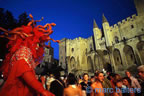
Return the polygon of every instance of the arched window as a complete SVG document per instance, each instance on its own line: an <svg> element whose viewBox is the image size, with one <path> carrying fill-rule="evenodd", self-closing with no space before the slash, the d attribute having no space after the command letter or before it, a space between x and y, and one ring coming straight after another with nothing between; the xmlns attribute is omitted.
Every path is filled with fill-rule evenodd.
<svg viewBox="0 0 144 96"><path fill-rule="evenodd" d="M115 43L119 43L119 39L116 35L115 38Z"/></svg>

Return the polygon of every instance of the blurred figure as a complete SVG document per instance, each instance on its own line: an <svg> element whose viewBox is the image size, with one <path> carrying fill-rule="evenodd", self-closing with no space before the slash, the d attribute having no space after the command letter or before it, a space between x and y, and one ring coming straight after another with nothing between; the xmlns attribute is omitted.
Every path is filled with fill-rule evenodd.
<svg viewBox="0 0 144 96"><path fill-rule="evenodd" d="M60 77L60 72L58 71L56 71L53 73L54 75L55 80L51 82L49 91L51 92L56 96L62 96L65 94L63 94L65 86L64 81L63 83L63 79L62 81Z"/></svg>
<svg viewBox="0 0 144 96"><path fill-rule="evenodd" d="M138 69L138 73L141 79L144 81L144 65L142 65L137 68Z"/></svg>
<svg viewBox="0 0 144 96"><path fill-rule="evenodd" d="M102 82L103 88L109 88L107 89L112 88L111 83L106 77L104 77L104 81ZM105 92L105 96L111 96L111 92Z"/></svg>
<svg viewBox="0 0 144 96"><path fill-rule="evenodd" d="M126 87L128 90L128 92L124 93L123 92L123 96L135 96L135 94L134 90L130 90L131 87L132 89L131 83L131 79L127 77L124 77L123 79L123 83Z"/></svg>
<svg viewBox="0 0 144 96"><path fill-rule="evenodd" d="M91 84L95 82L95 80L94 76L91 76L90 80Z"/></svg>
<svg viewBox="0 0 144 96"><path fill-rule="evenodd" d="M113 96L124 96L122 94L122 90L121 89L123 85L122 80L123 79L119 80L115 80L115 82L114 80L116 88L113 90Z"/></svg>
<svg viewBox="0 0 144 96"><path fill-rule="evenodd" d="M51 81L52 82L55 80L53 74L50 74L49 78L48 76L47 79L46 83L47 87L47 90L51 89L50 88Z"/></svg>
<svg viewBox="0 0 144 96"><path fill-rule="evenodd" d="M108 78L110 81L112 88L115 89L115 85L114 82L116 75L115 73L110 73L109 76L109 78Z"/></svg>
<svg viewBox="0 0 144 96"><path fill-rule="evenodd" d="M78 86L81 86L81 84L83 81L80 75L78 78Z"/></svg>
<svg viewBox="0 0 144 96"><path fill-rule="evenodd" d="M45 90L46 88L46 76L42 75L41 74L40 80L41 78L41 82Z"/></svg>
<svg viewBox="0 0 144 96"><path fill-rule="evenodd" d="M77 85L77 81L75 76L73 75L75 74L70 73L68 76L67 81L68 87L64 89L64 96L82 96L82 92L81 87L80 89Z"/></svg>
<svg viewBox="0 0 144 96"><path fill-rule="evenodd" d="M92 85L91 84L89 81L89 77L88 73L84 73L83 76L83 82L79 83L81 84L82 94L84 96L90 96L90 93L87 92L88 88Z"/></svg>
<svg viewBox="0 0 144 96"><path fill-rule="evenodd" d="M4 83L4 80L2 74L0 74L0 90L3 85Z"/></svg>
<svg viewBox="0 0 144 96"><path fill-rule="evenodd" d="M95 81L91 86L92 89L91 96L105 96L104 92L102 91L103 89L102 83L104 80L104 74L101 72L96 72L95 75Z"/></svg>
<svg viewBox="0 0 144 96"><path fill-rule="evenodd" d="M131 79L131 87L136 88L140 88L141 90L141 87L138 81L135 77L133 77L129 71L125 71L126 76Z"/></svg>
<svg viewBox="0 0 144 96"><path fill-rule="evenodd" d="M139 77L139 82L141 86L141 96L144 96L144 65L142 65L137 68Z"/></svg>
<svg viewBox="0 0 144 96"><path fill-rule="evenodd" d="M66 88L67 86L67 76L65 74L63 81L65 85Z"/></svg>

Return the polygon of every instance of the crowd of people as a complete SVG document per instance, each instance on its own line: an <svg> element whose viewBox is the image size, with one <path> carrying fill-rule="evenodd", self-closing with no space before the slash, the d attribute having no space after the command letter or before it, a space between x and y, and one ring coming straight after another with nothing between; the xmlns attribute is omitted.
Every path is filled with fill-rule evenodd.
<svg viewBox="0 0 144 96"><path fill-rule="evenodd" d="M59 72L56 72L53 74L42 76L40 77L40 81L44 83L43 84L44 88L45 88L51 92L56 96L144 96L144 65L142 65L137 68L138 74L135 76L133 76L127 69L125 72L125 76L121 76L121 75L116 73L108 72L106 74L102 73L104 72L96 71L93 76L89 76L89 74L87 73L85 73L81 76L76 76L72 73L69 73L68 76L61 76Z"/></svg>

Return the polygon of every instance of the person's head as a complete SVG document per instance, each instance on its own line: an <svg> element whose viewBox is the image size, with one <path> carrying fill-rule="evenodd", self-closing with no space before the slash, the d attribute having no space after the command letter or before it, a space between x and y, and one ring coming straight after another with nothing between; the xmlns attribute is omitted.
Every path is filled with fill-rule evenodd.
<svg viewBox="0 0 144 96"><path fill-rule="evenodd" d="M90 81L92 84L95 80L94 76L91 76Z"/></svg>
<svg viewBox="0 0 144 96"><path fill-rule="evenodd" d="M122 88L123 83L122 80L118 80L116 81L116 85L118 88Z"/></svg>
<svg viewBox="0 0 144 96"><path fill-rule="evenodd" d="M118 80L122 79L120 75L119 74L115 74L114 79Z"/></svg>
<svg viewBox="0 0 144 96"><path fill-rule="evenodd" d="M140 78L144 80L144 65L142 65L137 68L139 76L140 76Z"/></svg>
<svg viewBox="0 0 144 96"><path fill-rule="evenodd" d="M109 75L109 79L112 80L114 80L114 78L116 74L114 73L110 73Z"/></svg>
<svg viewBox="0 0 144 96"><path fill-rule="evenodd" d="M106 74L108 75L112 72L109 71L107 71Z"/></svg>
<svg viewBox="0 0 144 96"><path fill-rule="evenodd" d="M116 83L117 85L117 81L119 84L121 80L122 82L122 79L120 75L119 74L115 74L112 81L117 87Z"/></svg>
<svg viewBox="0 0 144 96"><path fill-rule="evenodd" d="M56 79L60 79L60 75L61 76L59 71L55 71L53 74Z"/></svg>
<svg viewBox="0 0 144 96"><path fill-rule="evenodd" d="M128 78L129 77L131 76L131 73L127 70L126 69L125 74Z"/></svg>
<svg viewBox="0 0 144 96"><path fill-rule="evenodd" d="M95 75L96 81L98 81L103 82L104 80L104 76L103 72L96 72Z"/></svg>
<svg viewBox="0 0 144 96"><path fill-rule="evenodd" d="M131 84L131 79L127 77L124 77L123 80L123 84L126 86L130 86Z"/></svg>
<svg viewBox="0 0 144 96"><path fill-rule="evenodd" d="M67 80L68 86L69 84L72 85L77 83L77 81L75 75L73 73L69 73L68 78L67 76Z"/></svg>
<svg viewBox="0 0 144 96"><path fill-rule="evenodd" d="M88 81L89 80L89 76L88 73L84 73L83 75L83 79L84 81Z"/></svg>

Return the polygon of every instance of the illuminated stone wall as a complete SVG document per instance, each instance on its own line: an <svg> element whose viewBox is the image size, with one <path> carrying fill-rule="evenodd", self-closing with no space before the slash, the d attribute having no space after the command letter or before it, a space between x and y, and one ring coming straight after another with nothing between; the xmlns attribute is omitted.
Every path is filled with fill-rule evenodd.
<svg viewBox="0 0 144 96"><path fill-rule="evenodd" d="M85 72L89 72L87 73L92 74L97 70L101 70L106 69L104 70L116 72L122 74L124 74L124 70L135 70L136 66L138 66L142 64L144 64L144 11L141 11L141 4L140 6L139 4L140 8L136 4L137 12L141 12L136 14L139 14L137 15L135 14L111 26L105 16L103 14L103 21L102 25L103 27L102 29L98 28L98 27L95 21L94 20L94 25L93 29L94 35L86 39L80 37L78 38L72 39L74 40L68 39L62 40L60 44L58 45L60 46L59 51L61 52L59 55L60 64L68 68L68 72L72 72L76 74L76 75L80 75Z"/></svg>

